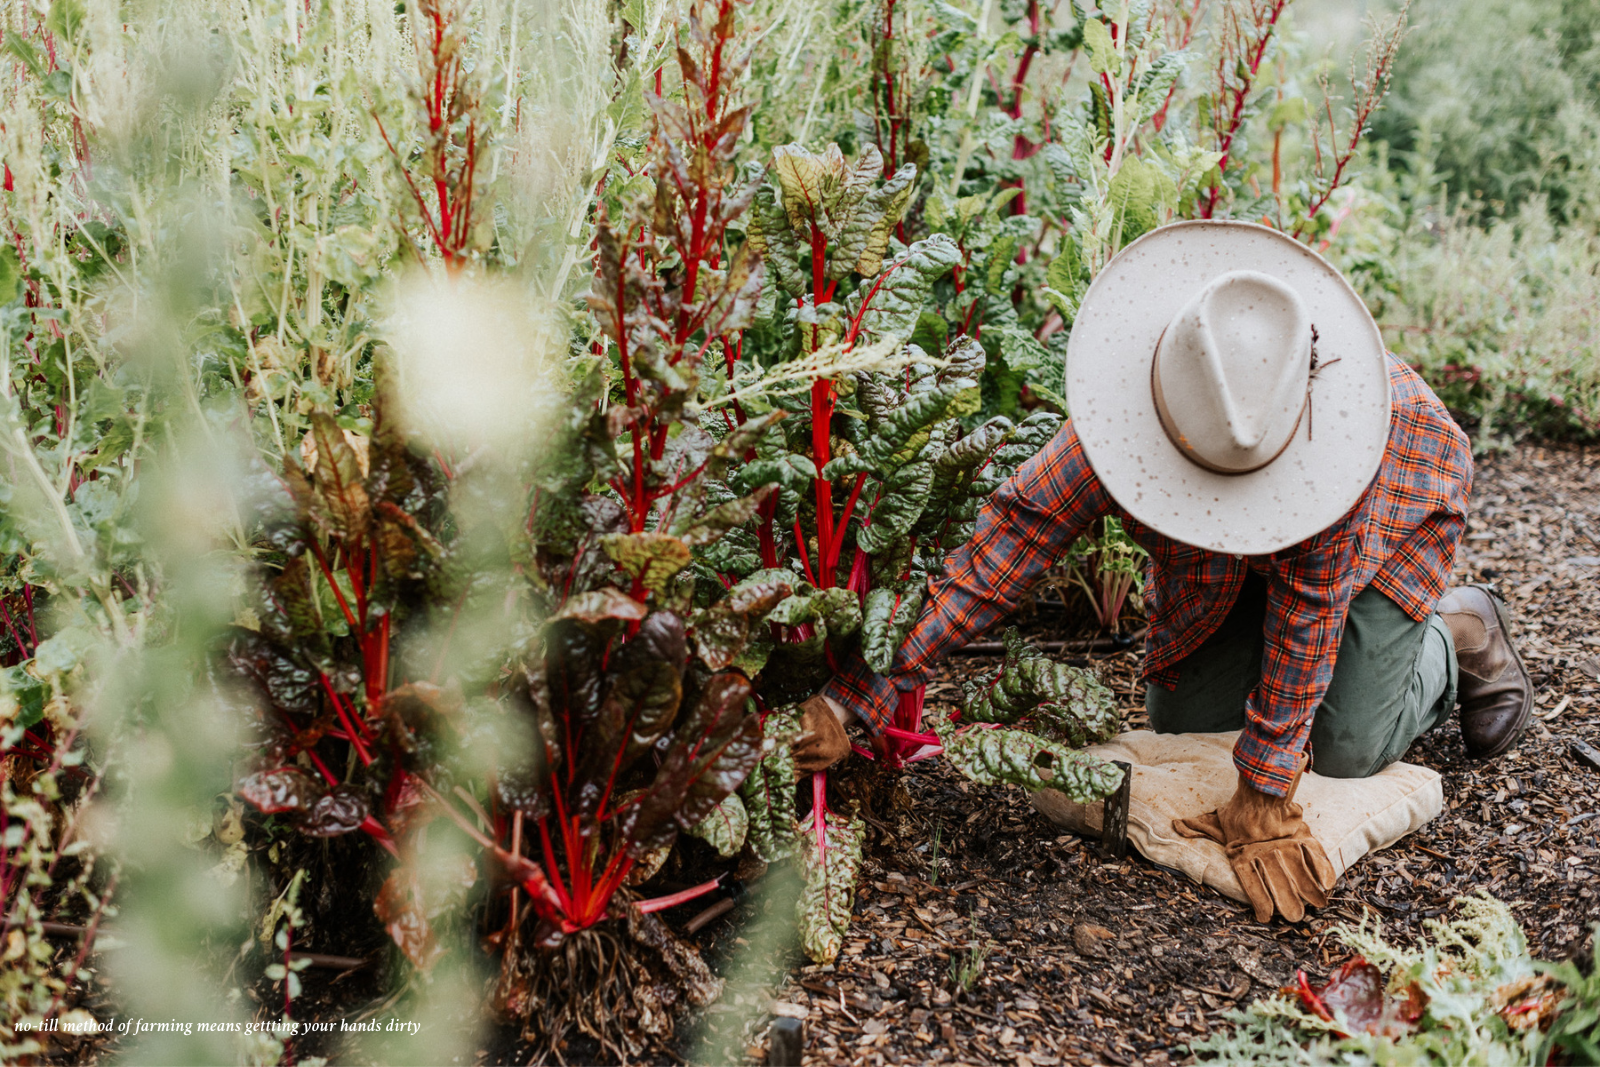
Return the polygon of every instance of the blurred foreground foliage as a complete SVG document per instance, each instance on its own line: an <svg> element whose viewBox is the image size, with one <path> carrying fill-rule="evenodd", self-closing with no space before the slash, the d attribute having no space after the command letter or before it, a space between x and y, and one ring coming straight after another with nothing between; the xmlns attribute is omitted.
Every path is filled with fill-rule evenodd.
<svg viewBox="0 0 1600 1067"><path fill-rule="evenodd" d="M842 943L875 785L943 747L974 780L1034 787L1061 777L1085 801L1117 787L1117 773L1075 750L1115 728L1102 687L1012 642L1007 665L962 723L923 720L922 691L903 693L893 724L850 764L801 784L791 754L800 703L854 655L887 671L947 559L964 549L985 498L1050 440L1067 414L1061 363L1079 301L1102 265L1149 229L1179 218L1238 218L1282 229L1347 265L1394 335L1490 442L1521 428L1593 427L1594 228L1580 105L1539 118L1537 165L1489 140L1468 154L1444 117L1406 110L1374 160L1364 144L1403 55L1404 16L1376 23L1348 79L1311 51L1286 0L1059 0L740 0L583 2L8 0L0 15L0 786L3 790L1 1049L9 1060L46 1051L26 1024L81 1010L80 944L48 940L45 921L116 933L104 970L121 1009L144 1017L285 1024L297 1018L307 946L381 954L380 981L426 1029L418 1044L372 1046L373 1057L444 1061L475 1048L490 1018L546 1049L578 1033L619 1057L670 1038L677 1014L715 999L722 982L659 914L786 864L800 936L766 937L827 961ZM293 1037L268 1030L141 1034L119 1053L151 1062L273 1062L298 1056ZM1072 551L1073 579L1113 631L1139 590L1139 558L1110 525ZM1565 10L1542 40L1580 101L1586 21ZM1510 169L1502 185L1462 186L1471 166Z"/></svg>

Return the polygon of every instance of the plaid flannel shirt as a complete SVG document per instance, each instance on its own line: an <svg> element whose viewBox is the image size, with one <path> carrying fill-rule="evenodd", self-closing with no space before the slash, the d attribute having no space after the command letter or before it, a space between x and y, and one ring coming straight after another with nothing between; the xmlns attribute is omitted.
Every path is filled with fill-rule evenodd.
<svg viewBox="0 0 1600 1067"><path fill-rule="evenodd" d="M1177 665L1217 629L1236 600L1248 566L1267 576L1269 586L1263 670L1259 686L1246 702L1246 727L1235 747L1234 760L1242 779L1261 791L1283 796L1308 744L1312 718L1329 684L1349 604L1356 593L1372 584L1420 622L1430 614L1446 586L1463 530L1472 470L1469 442L1419 375L1391 355L1388 359L1392 412L1386 452L1373 482L1341 521L1304 542L1266 556L1247 558L1207 551L1165 537L1122 512L1093 472L1071 422L994 494L980 513L973 539L950 557L943 576L932 582L928 606L899 650L889 677L878 676L856 658L828 684L825 693L860 715L875 732L891 722L898 693L927 683L942 656L970 641L1014 609L1031 584L1101 516L1120 516L1129 535L1150 553L1144 599L1150 622L1144 666L1145 680L1171 688L1177 683Z"/></svg>

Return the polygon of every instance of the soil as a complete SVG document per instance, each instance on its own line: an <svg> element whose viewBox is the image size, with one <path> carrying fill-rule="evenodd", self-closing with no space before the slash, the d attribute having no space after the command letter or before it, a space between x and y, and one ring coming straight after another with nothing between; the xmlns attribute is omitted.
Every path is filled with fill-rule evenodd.
<svg viewBox="0 0 1600 1067"><path fill-rule="evenodd" d="M1509 601L1521 652L1538 686L1535 723L1514 753L1484 763L1467 760L1453 720L1420 739L1406 758L1442 773L1447 811L1419 832L1362 860L1340 880L1330 905L1299 923L1258 923L1245 907L1131 853L1123 862L1101 862L1097 844L1063 832L1035 811L1020 788L971 785L937 759L911 766L903 779L910 804L872 826L854 924L835 967L794 966L775 990L776 1013L805 1019L805 1064L938 1062L1039 1064L1158 1063L1188 1060L1185 1045L1224 1025L1223 1012L1274 992L1300 969L1319 981L1345 957L1332 928L1369 917L1393 940L1413 940L1459 896L1485 889L1511 904L1537 957L1560 958L1589 950L1589 924L1600 918L1600 773L1571 754L1574 740L1600 745L1600 451L1530 447L1479 462L1468 534L1458 558L1456 581L1491 581ZM1128 730L1144 725L1135 651L1093 657L1125 707ZM953 701L962 675L994 666L993 658L955 658L928 697ZM757 1015L744 1028L747 1058L764 1058L769 1017ZM1023 618L1031 637L1071 639L1075 634ZM738 915L717 936L739 937Z"/></svg>
<svg viewBox="0 0 1600 1067"><path fill-rule="evenodd" d="M835 966L808 966L793 941L793 884L779 870L736 888L735 907L701 927L693 938L729 988L707 1012L681 1022L674 1047L644 1058L665 1062L764 1062L775 1017L804 1020L804 1064L879 1065L886 1063L1156 1064L1189 1060L1186 1045L1225 1024L1224 1012L1276 991L1300 969L1319 981L1344 958L1333 928L1368 918L1392 940L1413 940L1458 897L1484 888L1513 905L1536 955L1555 959L1591 950L1589 924L1600 918L1600 770L1573 756L1573 742L1600 743L1600 449L1527 447L1479 462L1468 534L1458 559L1456 581L1492 581L1511 604L1519 646L1539 688L1534 725L1515 752L1489 762L1467 761L1454 722L1419 740L1407 758L1442 773L1447 811L1421 831L1359 862L1337 885L1330 905L1299 923L1257 923L1247 908L1132 853L1123 861L1103 862L1096 843L1064 832L1037 813L1019 788L973 786L937 759L907 767L898 784L859 771L839 778L868 783L869 837L852 927ZM301 1017L354 1018L386 1012L395 1002L383 994L402 973L373 923L351 922L343 942L306 946L375 960L361 971L308 970ZM1089 656L1123 706L1127 730L1145 726L1136 650ZM1073 640L1093 633L1081 620L1040 606L1014 620L1036 640ZM477 1063L529 1062L533 1052L510 1028L478 1034ZM954 703L962 678L997 664L993 657L955 657L929 690L929 701ZM680 933L717 898L707 897L659 915ZM599 1062L599 1048L576 1037L560 1054L569 1063ZM87 1041L56 1062L92 1062L116 1050ZM307 1041L297 1052L345 1057Z"/></svg>

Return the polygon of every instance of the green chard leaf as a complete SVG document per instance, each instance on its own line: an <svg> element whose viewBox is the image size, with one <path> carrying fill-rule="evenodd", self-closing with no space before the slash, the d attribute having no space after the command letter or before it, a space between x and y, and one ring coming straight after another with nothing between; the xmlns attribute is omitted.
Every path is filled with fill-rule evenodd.
<svg viewBox="0 0 1600 1067"><path fill-rule="evenodd" d="M846 301L846 310L852 318L860 316L862 332L876 339L892 336L908 338L915 329L921 312L935 282L962 261L960 249L946 234L934 234L927 238L914 242L907 251L891 260L876 278L861 285Z"/></svg>
<svg viewBox="0 0 1600 1067"><path fill-rule="evenodd" d="M726 858L734 856L744 845L750 826L750 819L745 807L738 794L729 795L720 803L701 821L688 829L689 833L704 840L715 848L720 856Z"/></svg>
<svg viewBox="0 0 1600 1067"><path fill-rule="evenodd" d="M902 591L880 586L867 593L862 628L862 654L869 667L879 674L888 674L897 653L920 613L925 589L919 585L912 585Z"/></svg>
<svg viewBox="0 0 1600 1067"><path fill-rule="evenodd" d="M1031 792L1046 788L1056 788L1078 803L1090 803L1110 795L1121 785L1122 771L1113 764L1019 729L976 725L963 730L941 733L946 759L967 778L982 785L1015 784Z"/></svg>
<svg viewBox="0 0 1600 1067"><path fill-rule="evenodd" d="M830 964L837 958L850 923L864 840L864 824L859 818L841 818L836 814L826 821L826 848L819 853L810 819L799 831L805 847L803 862L804 885L797 907L802 945L808 957L816 964Z"/></svg>
<svg viewBox="0 0 1600 1067"><path fill-rule="evenodd" d="M632 578L639 580L644 589L654 592L662 590L670 579L688 565L691 557L690 548L682 539L666 534L651 532L624 534L608 534L599 539L602 548L618 567Z"/></svg>
<svg viewBox="0 0 1600 1067"><path fill-rule="evenodd" d="M791 744L800 731L798 707L791 706L769 713L764 725L765 746L762 757L738 790L747 812L749 844L757 857L767 863L777 862L794 854L799 844L795 826L796 810L795 788L798 776L793 760Z"/></svg>
<svg viewBox="0 0 1600 1067"><path fill-rule="evenodd" d="M861 527L856 540L862 550L870 554L880 553L896 541L909 535L928 503L933 477L933 465L925 462L916 462L897 468L883 483L883 494L871 512L871 524Z"/></svg>

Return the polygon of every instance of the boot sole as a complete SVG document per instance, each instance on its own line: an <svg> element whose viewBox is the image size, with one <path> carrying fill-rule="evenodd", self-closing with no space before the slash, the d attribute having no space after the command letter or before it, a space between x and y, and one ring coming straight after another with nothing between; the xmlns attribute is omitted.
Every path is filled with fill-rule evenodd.
<svg viewBox="0 0 1600 1067"><path fill-rule="evenodd" d="M1488 596L1494 608L1498 623L1505 636L1518 669L1527 687L1528 694L1516 725L1504 740L1492 749L1479 753L1469 753L1470 758L1484 760L1494 758L1512 749L1521 739L1529 727L1534 699L1534 687L1529 673L1512 637L1512 632L1505 602L1489 585L1474 582L1472 587L1480 589Z"/></svg>

